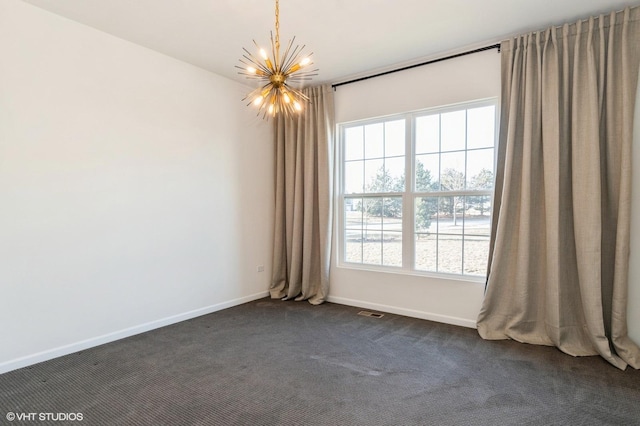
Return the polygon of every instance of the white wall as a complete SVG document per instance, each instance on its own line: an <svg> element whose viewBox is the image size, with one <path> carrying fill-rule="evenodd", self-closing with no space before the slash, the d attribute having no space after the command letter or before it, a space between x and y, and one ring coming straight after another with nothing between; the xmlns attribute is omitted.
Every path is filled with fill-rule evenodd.
<svg viewBox="0 0 640 426"><path fill-rule="evenodd" d="M270 129L240 102L247 88L229 80L15 0L0 0L0 340L0 373L15 368L267 295L272 251L273 196L272 147ZM265 272L256 273L256 265L265 265Z"/></svg>
<svg viewBox="0 0 640 426"><path fill-rule="evenodd" d="M500 55L494 50L459 58L353 84L338 87L335 94L337 122L344 122L472 100L490 97L500 97ZM337 259L334 252L331 280L330 300L342 303L470 327L474 327L483 299L484 283L375 272L337 267ZM631 237L632 243L628 314L629 334L634 341L640 343L640 213L635 213L633 220ZM634 143L634 160L637 171L634 175L633 212L640 212L640 126L640 89L636 111Z"/></svg>

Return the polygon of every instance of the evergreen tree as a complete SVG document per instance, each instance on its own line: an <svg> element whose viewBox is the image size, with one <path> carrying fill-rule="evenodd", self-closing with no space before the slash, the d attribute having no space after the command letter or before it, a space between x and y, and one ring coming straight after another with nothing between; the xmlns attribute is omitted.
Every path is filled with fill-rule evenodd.
<svg viewBox="0 0 640 426"><path fill-rule="evenodd" d="M378 197L369 199L365 206L365 211L368 215L378 217L384 217L397 218L401 217L402 211L402 197ZM396 178L387 173L384 167L380 167L376 174L369 183L366 188L368 193L374 193L395 192L402 193L404 190L405 180L404 175Z"/></svg>
<svg viewBox="0 0 640 426"><path fill-rule="evenodd" d="M415 217L416 223L416 228L419 230L426 230L430 227L432 217L437 213L437 197L423 197L418 199L415 208L416 213ZM415 179L416 191L423 192L431 191L437 188L437 182L432 182L431 171L425 168L423 163L417 160L416 164Z"/></svg>
<svg viewBox="0 0 640 426"><path fill-rule="evenodd" d="M432 180L431 172L429 169L425 169L424 165L421 161L417 161L416 164L415 179L416 187L416 191L420 192L423 191L431 191L435 189Z"/></svg>

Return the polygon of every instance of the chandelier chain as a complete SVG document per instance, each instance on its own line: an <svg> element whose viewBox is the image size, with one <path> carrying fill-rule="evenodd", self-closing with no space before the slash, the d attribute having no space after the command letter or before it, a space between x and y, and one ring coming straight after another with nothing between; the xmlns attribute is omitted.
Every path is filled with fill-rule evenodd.
<svg viewBox="0 0 640 426"><path fill-rule="evenodd" d="M275 42L276 52L279 52L280 45L279 34L279 0L276 0L275 5L275 34L276 32L275 38ZM275 59L278 60L278 58Z"/></svg>

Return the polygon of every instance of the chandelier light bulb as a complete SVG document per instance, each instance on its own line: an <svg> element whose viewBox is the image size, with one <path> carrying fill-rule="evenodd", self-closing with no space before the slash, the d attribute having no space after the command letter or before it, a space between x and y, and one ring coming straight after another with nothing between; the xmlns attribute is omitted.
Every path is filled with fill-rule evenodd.
<svg viewBox="0 0 640 426"><path fill-rule="evenodd" d="M260 106L262 103L264 98L261 96L257 96L253 102L253 104L256 106Z"/></svg>
<svg viewBox="0 0 640 426"><path fill-rule="evenodd" d="M294 103L294 107L297 111L301 111L302 109L302 107L299 102L295 101Z"/></svg>
<svg viewBox="0 0 640 426"><path fill-rule="evenodd" d="M253 67L249 66L248 68L247 66L247 72L249 72L251 74L256 74L257 70L255 67Z"/></svg>

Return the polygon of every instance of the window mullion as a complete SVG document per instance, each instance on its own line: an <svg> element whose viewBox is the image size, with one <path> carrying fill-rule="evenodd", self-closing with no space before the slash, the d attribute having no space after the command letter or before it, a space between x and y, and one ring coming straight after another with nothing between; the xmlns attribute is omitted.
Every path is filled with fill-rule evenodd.
<svg viewBox="0 0 640 426"><path fill-rule="evenodd" d="M414 178L415 174L414 169L414 136L413 115L405 115L405 190L403 196L403 210L402 233L403 248L402 253L402 261L403 269L412 270L415 268L414 261L415 240L414 235L414 220L415 216L414 211L413 189L415 188Z"/></svg>

